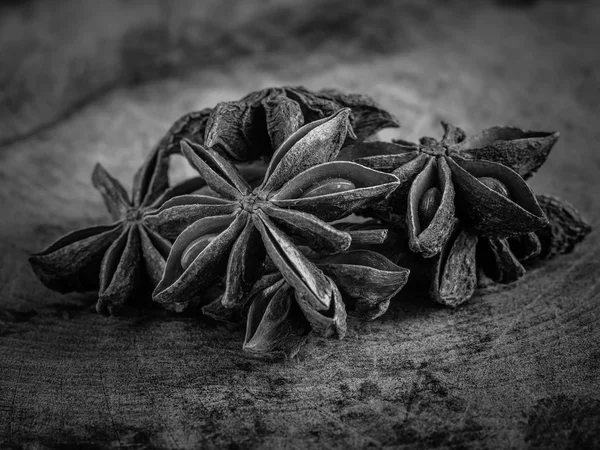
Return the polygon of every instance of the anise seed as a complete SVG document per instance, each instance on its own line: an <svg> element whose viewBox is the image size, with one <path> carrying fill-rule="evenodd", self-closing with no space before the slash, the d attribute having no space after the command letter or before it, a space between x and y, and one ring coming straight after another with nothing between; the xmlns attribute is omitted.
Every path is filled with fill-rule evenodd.
<svg viewBox="0 0 600 450"><path fill-rule="evenodd" d="M440 207L442 195L440 191L437 187L432 187L425 192L422 197L419 203L418 212L418 216L421 227L423 229L427 228L433 219L437 210Z"/></svg>
<svg viewBox="0 0 600 450"><path fill-rule="evenodd" d="M509 198L509 191L505 184L495 178L491 177L481 177L477 179L482 183L489 188L502 195Z"/></svg>
<svg viewBox="0 0 600 450"><path fill-rule="evenodd" d="M184 270L191 264L194 260L212 241L219 233L213 233L211 234L207 234L193 241L188 247L183 254L181 258L181 265Z"/></svg>
<svg viewBox="0 0 600 450"><path fill-rule="evenodd" d="M348 180L341 178L333 178L324 180L315 184L305 191L300 197L301 198L313 197L323 195L336 193L343 192L354 189L356 187L355 184Z"/></svg>

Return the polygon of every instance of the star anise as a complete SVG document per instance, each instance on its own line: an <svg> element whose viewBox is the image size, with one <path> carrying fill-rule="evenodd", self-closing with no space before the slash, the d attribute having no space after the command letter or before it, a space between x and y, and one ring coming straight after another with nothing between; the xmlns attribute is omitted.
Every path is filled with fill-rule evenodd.
<svg viewBox="0 0 600 450"><path fill-rule="evenodd" d="M262 274L267 253L289 284L299 293L296 297L305 310L311 309L322 315L335 315L335 285L297 249L292 237L318 251L337 252L346 250L352 241L350 235L331 226L327 221L337 220L373 201L380 201L398 186L396 176L376 171L352 162L333 162L349 130L349 109L342 109L330 117L305 125L286 139L272 157L262 184L253 190L232 164L213 150L183 141L182 152L209 185L221 198L198 195L181 196L169 200L157 211L147 215L149 221L154 219L162 234L178 236L168 257L164 275L154 292L154 300L163 303L192 301L225 272L226 276L223 304L228 307L240 304ZM325 335L339 333L334 327L323 331ZM316 329L320 324L311 322Z"/></svg>
<svg viewBox="0 0 600 450"><path fill-rule="evenodd" d="M460 305L472 297L483 276L497 283L508 284L520 279L526 272L527 267L538 261L552 258L560 254L569 253L592 229L572 205L557 197L537 195L538 202L550 221L548 225L536 231L509 238L491 238L482 236L463 226L457 219L453 225L453 232L440 253L429 260L411 259L410 255L401 261L401 265L407 265L415 275L419 274L422 283L427 285L430 298L439 303L452 307Z"/></svg>
<svg viewBox="0 0 600 450"><path fill-rule="evenodd" d="M372 320L380 316L387 310L390 300L402 289L408 278L409 271L396 265L380 254L366 250L352 250L312 261L332 284L335 312L331 317L319 313L311 308L306 309L302 299L307 294L300 292L289 283L280 272L274 270L262 277L248 296L248 306L244 350L256 356L282 354L287 357L292 357L301 347L310 331L314 330L315 322L323 330L338 328L338 337L342 337L345 327L346 309L352 314L367 320Z"/></svg>
<svg viewBox="0 0 600 450"><path fill-rule="evenodd" d="M224 154L234 161L246 161L270 156L282 143L286 138L303 125L329 116L343 108L351 108L350 122L356 136L351 136L361 142L381 129L399 126L397 120L388 112L379 107L370 97L358 94L348 94L335 90L325 90L314 92L302 87L277 87L264 89L249 94L238 101L223 102L216 105L206 126L205 145Z"/></svg>
<svg viewBox="0 0 600 450"><path fill-rule="evenodd" d="M505 238L535 231L548 223L534 195L524 181L542 165L558 137L558 133L528 132L513 128L490 128L468 139L462 130L442 121L445 132L441 142L425 136L418 144L403 141L362 143L346 148L342 158L353 160L369 167L395 174L402 184L379 209L378 216L407 226L409 237L410 250L430 257L439 253L452 231L456 216L479 235L500 238Z"/></svg>
<svg viewBox="0 0 600 450"><path fill-rule="evenodd" d="M168 158L157 146L134 177L133 191L131 200L122 185L99 164L95 166L92 177L93 186L102 194L107 208L114 222L109 225L90 227L67 234L42 252L31 256L29 261L38 278L50 289L63 293L73 292L98 291L97 311L104 315L114 314L127 303L133 302L143 290L154 286L161 278L166 258L172 245L168 240L146 226L143 214L156 207L167 197L187 191L178 186L165 193L168 186Z"/></svg>

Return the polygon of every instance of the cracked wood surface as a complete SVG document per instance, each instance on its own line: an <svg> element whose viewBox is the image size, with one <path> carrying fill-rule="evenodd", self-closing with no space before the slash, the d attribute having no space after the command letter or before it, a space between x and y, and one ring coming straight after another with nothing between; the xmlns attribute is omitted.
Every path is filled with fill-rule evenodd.
<svg viewBox="0 0 600 450"><path fill-rule="evenodd" d="M377 3L326 0L318 10L300 9L291 2L266 3L248 14L232 8L232 24L217 32L200 27L227 10L204 6L169 14L171 40L164 41L158 5L140 16L140 2L122 2L127 11L107 29L89 31L79 46L64 48L51 36L46 45L64 52L44 75L38 68L46 54L10 66L23 66L0 98L0 141L11 142L0 149L0 194L4 212L0 220L0 448L358 448L592 448L600 446L600 321L599 140L600 6L592 2L543 1L526 9L491 3L417 1ZM69 230L107 221L101 199L89 183L93 166L98 160L130 189L133 172L156 140L182 113L240 97L252 89L279 84L303 84L310 88L333 87L370 94L398 116L404 127L389 134L413 140L423 135L440 136L439 119L449 120L471 133L493 125L513 125L528 129L560 130L561 137L543 168L530 182L535 191L560 196L576 205L596 228L572 255L562 256L533 271L514 285L482 292L458 310L444 309L402 294L381 319L367 323L350 319L347 338L341 341L313 339L295 362L275 363L256 362L242 354L243 329L202 318L151 312L131 318L103 318L95 313L93 295L62 295L46 290L35 278L25 258ZM72 85L64 81L76 76L67 62L87 57L94 67L116 65L106 88L123 82L172 75L139 85L124 84L65 118L65 113L98 93L94 82ZM30 25L40 19L35 1L10 10ZM81 23L66 23L63 37L86 25L84 17ZM51 17L75 16L72 2ZM174 160L176 176L188 170L181 160ZM12 44L48 37L40 31ZM53 90L40 89L35 77L43 77ZM115 17L116 0L101 17ZM102 44L105 57L88 56ZM59 87L70 86L74 94L60 94ZM6 80L9 67L1 67L0 80ZM270 20L255 23L255 12Z"/></svg>

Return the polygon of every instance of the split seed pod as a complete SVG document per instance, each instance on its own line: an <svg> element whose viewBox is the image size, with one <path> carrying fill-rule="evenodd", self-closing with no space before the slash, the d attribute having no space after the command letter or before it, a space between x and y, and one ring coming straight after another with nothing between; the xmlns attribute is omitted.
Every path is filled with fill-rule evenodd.
<svg viewBox="0 0 600 450"><path fill-rule="evenodd" d="M432 138L422 138L419 144L398 140L393 143L377 142L365 142L345 148L342 157L375 169L395 174L400 179L401 187L376 208L376 214L384 220L391 220L404 225L408 228L410 249L427 257L438 254L452 231L454 217L458 218L468 227L473 229L477 234L494 238L505 238L535 231L547 225L547 220L535 197L523 179L530 176L541 166L558 137L558 133L527 132L513 128L491 128L467 140L462 130L448 123L442 123L445 131L444 136L439 142ZM508 189L506 193L496 191L495 186L488 183L490 179L496 180ZM432 195L436 197L433 203L427 199ZM431 194L437 191L441 194Z"/></svg>

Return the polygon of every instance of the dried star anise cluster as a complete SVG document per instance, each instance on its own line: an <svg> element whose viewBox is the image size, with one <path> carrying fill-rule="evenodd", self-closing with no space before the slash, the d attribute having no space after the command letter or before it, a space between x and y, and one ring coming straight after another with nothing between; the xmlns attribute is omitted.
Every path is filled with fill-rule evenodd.
<svg viewBox="0 0 600 450"><path fill-rule="evenodd" d="M399 126L394 117L365 96L329 90L313 92L301 87L264 88L238 100L184 115L170 128L135 175L132 196L98 164L91 180L102 195L113 223L72 232L29 260L37 276L48 288L61 292L98 291L97 312L116 315L126 307L160 305L176 311L198 306L205 315L221 320L246 322L244 350L256 356L295 356L309 334L342 338L346 331L346 313L370 320L380 317L408 280L411 267L411 278L419 278L433 300L453 307L471 298L478 285L488 282L509 283L519 279L532 264L572 250L590 230L575 208L558 198L534 194L525 182L545 161L559 133L527 132L514 128L490 128L468 139L461 129L443 122L445 133L440 141L425 136L418 144L404 141L377 142L372 139L380 129ZM197 172L198 176L169 187L169 166L171 154L180 152ZM249 169L256 160L269 163Z"/></svg>
<svg viewBox="0 0 600 450"><path fill-rule="evenodd" d="M431 299L444 305L456 306L470 299L478 285L487 279L506 284L516 281L525 274L525 268L543 259L570 252L592 230L575 208L559 198L534 194L525 181L541 167L559 136L557 132L524 131L518 128L494 127L468 138L462 129L443 121L444 135L440 141L425 136L417 144L405 141L359 143L345 148L344 157L369 167L397 175L401 185L385 201L370 206L363 214L376 217L405 231L410 251L404 253L396 262L409 266L421 285L425 285Z"/></svg>

